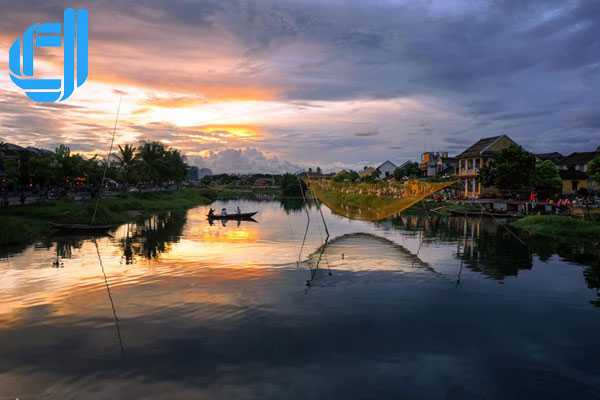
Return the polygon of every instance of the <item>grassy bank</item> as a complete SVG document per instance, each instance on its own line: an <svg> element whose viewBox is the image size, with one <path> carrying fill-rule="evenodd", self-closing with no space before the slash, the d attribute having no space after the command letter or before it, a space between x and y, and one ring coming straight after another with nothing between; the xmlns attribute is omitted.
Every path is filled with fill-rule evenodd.
<svg viewBox="0 0 600 400"><path fill-rule="evenodd" d="M282 195L280 188L274 188L270 187L264 188L260 188L245 186L223 185L225 186L211 186L210 189L214 194L216 200L260 200L265 198L280 199Z"/></svg>
<svg viewBox="0 0 600 400"><path fill-rule="evenodd" d="M538 215L534 216L529 216L518 220L512 223L512 226L526 233L531 236L543 237L558 240L570 240L587 239L596 241L600 240L600 220L588 221L576 218L566 216L546 215Z"/></svg>
<svg viewBox="0 0 600 400"><path fill-rule="evenodd" d="M11 207L0 211L0 245L4 245L24 243L49 232L48 222L69 223L90 223L95 205L95 201L81 202L66 200L60 200L51 202ZM125 194L102 199L99 204L96 219L97 224L117 224L124 223L138 217L142 217L155 212L187 209L202 204L209 204L216 199L216 195L213 191L204 189L184 189L176 192L166 193L149 193Z"/></svg>

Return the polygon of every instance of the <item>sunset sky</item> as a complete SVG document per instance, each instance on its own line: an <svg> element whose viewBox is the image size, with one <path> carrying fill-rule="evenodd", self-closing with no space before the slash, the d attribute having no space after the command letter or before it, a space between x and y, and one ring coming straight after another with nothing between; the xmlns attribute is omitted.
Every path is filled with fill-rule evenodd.
<svg viewBox="0 0 600 400"><path fill-rule="evenodd" d="M76 151L90 154L107 152L119 97L123 97L117 143L158 140L183 150L192 164L211 167L217 172L282 171L317 165L329 169L377 164L387 159L397 163L416 158L424 150L445 150L454 155L479 138L506 133L529 150L537 152L594 150L600 143L600 2L592 0L569 1L565 0L296 0L100 1L86 2L38 1L2 2L2 21L0 25L0 140L51 149L64 142ZM8 50L12 42L33 22L62 21L63 9L70 4L90 10L89 81L63 104L33 104L8 77ZM46 52L34 61L39 76L57 76L62 68L62 53Z"/></svg>

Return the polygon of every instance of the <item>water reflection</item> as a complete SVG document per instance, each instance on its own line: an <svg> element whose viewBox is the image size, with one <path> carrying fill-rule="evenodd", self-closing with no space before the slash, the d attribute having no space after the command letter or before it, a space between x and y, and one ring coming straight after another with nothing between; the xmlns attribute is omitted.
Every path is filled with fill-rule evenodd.
<svg viewBox="0 0 600 400"><path fill-rule="evenodd" d="M121 237L119 240L125 262L128 266L134 262L136 257L143 257L147 259L155 259L161 254L170 251L172 244L178 242L181 236L187 220L186 212L172 212L159 214L145 220L134 223L127 224L119 229L116 235Z"/></svg>
<svg viewBox="0 0 600 400"><path fill-rule="evenodd" d="M600 278L598 250L583 243L568 249L553 243L522 242L488 219L405 216L375 224L338 217L322 207L329 231L329 238L315 203L308 209L311 225L303 208L285 207L279 202L228 202L211 206L259 210L258 223L208 224L204 206L182 214L160 214L148 220L122 226L108 238L57 238L25 248L21 253L0 261L3 277L0 286L0 395L9 398L69 398L75 396L89 398L147 398L163 393L182 398L368 398L452 398L456 393L473 398L593 398L600 388L595 360L600 357L595 336L600 328L598 309ZM305 255L297 265L300 244L306 233ZM64 268L52 268L52 262L59 257Z"/></svg>

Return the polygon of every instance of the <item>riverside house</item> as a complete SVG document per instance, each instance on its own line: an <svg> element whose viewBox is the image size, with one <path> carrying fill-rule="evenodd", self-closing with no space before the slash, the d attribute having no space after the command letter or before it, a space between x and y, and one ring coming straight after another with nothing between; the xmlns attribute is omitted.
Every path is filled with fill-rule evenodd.
<svg viewBox="0 0 600 400"><path fill-rule="evenodd" d="M588 152L577 152L564 157L557 163L560 170L560 174L562 181L562 193L566 195L576 193L579 189L592 190L598 190L598 186L593 183L588 174L588 164L595 158L600 156L600 145L596 151Z"/></svg>
<svg viewBox="0 0 600 400"><path fill-rule="evenodd" d="M449 157L447 152L426 152L421 155L421 160L419 164L419 168L423 176L428 177L435 177L445 175L454 175L456 172L457 162L456 158Z"/></svg>
<svg viewBox="0 0 600 400"><path fill-rule="evenodd" d="M384 179L393 176L394 172L397 167L395 164L388 160L383 163L378 167L375 169L379 172L379 176Z"/></svg>
<svg viewBox="0 0 600 400"><path fill-rule="evenodd" d="M458 178L462 181L465 198L477 198L481 195L482 188L478 178L480 169L488 164L497 152L516 144L511 138L506 135L500 136L491 137L481 139L456 157L458 160Z"/></svg>

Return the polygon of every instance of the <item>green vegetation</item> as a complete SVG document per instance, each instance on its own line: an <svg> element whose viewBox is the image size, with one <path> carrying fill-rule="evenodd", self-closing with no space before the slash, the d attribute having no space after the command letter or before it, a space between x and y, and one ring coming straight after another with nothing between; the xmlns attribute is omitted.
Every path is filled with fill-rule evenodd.
<svg viewBox="0 0 600 400"><path fill-rule="evenodd" d="M494 158L489 165L483 167L480 171L480 180L484 186L488 187L493 186L502 189L518 190L530 185L536 169L536 160L535 156L516 145L512 145L494 156Z"/></svg>
<svg viewBox="0 0 600 400"><path fill-rule="evenodd" d="M600 185L600 156L598 156L589 163L588 168L588 172L591 178L599 185Z"/></svg>
<svg viewBox="0 0 600 400"><path fill-rule="evenodd" d="M13 207L0 210L0 224L3 228L0 237L0 245L23 243L48 232L48 222L73 223L89 223L93 214L95 201L81 202L66 200L58 200L58 201ZM126 222L136 217L146 216L154 212L169 210L181 210L202 204L208 204L215 200L216 195L213 191L206 189L185 189L176 192L125 194L100 200L96 220L97 224L117 224Z"/></svg>
<svg viewBox="0 0 600 400"><path fill-rule="evenodd" d="M537 161L535 169L532 179L532 182L536 189L548 192L559 192L562 186L562 181L557 167L552 161L548 160L544 161Z"/></svg>
<svg viewBox="0 0 600 400"><path fill-rule="evenodd" d="M567 216L545 215L537 215L523 218L512 223L513 226L532 236L536 236L550 238L557 240L572 240L583 239L598 240L600 237L600 221L588 221Z"/></svg>
<svg viewBox="0 0 600 400"><path fill-rule="evenodd" d="M414 162L415 163L409 163L402 167L396 168L394 172L394 177L398 182L405 178L409 178L420 177L421 173L418 163Z"/></svg>
<svg viewBox="0 0 600 400"><path fill-rule="evenodd" d="M2 215L0 218L0 225L3 229L0 229L0 245L10 245L30 242L36 238L39 237L47 232L48 228L47 224L42 221L27 218L7 216Z"/></svg>
<svg viewBox="0 0 600 400"><path fill-rule="evenodd" d="M89 158L71 152L70 148L64 145L58 146L54 152L32 152L25 150L8 157L7 144L0 143L0 170L5 170L6 176L0 183L0 190L7 189L26 191L33 187L42 192L56 189L61 192L65 192L75 187L87 187L93 192L97 192L106 166L106 160L96 156ZM143 142L138 147L130 145L119 146L118 153L114 155L107 170L107 177L116 182L126 185L142 184L147 185L158 185L170 183L179 183L184 180L188 169L185 158L180 151L166 146L159 142Z"/></svg>
<svg viewBox="0 0 600 400"><path fill-rule="evenodd" d="M306 185L303 180L292 174L284 174L281 181L281 192L282 196L287 197L304 197L304 193L307 189Z"/></svg>
<svg viewBox="0 0 600 400"><path fill-rule="evenodd" d="M275 200L281 197L281 190L278 188L263 188L244 186L227 185L223 186L211 186L209 190L214 194L216 200L252 200L259 201L266 198Z"/></svg>
<svg viewBox="0 0 600 400"><path fill-rule="evenodd" d="M358 173L354 171L348 170L342 170L335 175L333 179L334 182L353 182L357 181L360 177Z"/></svg>

